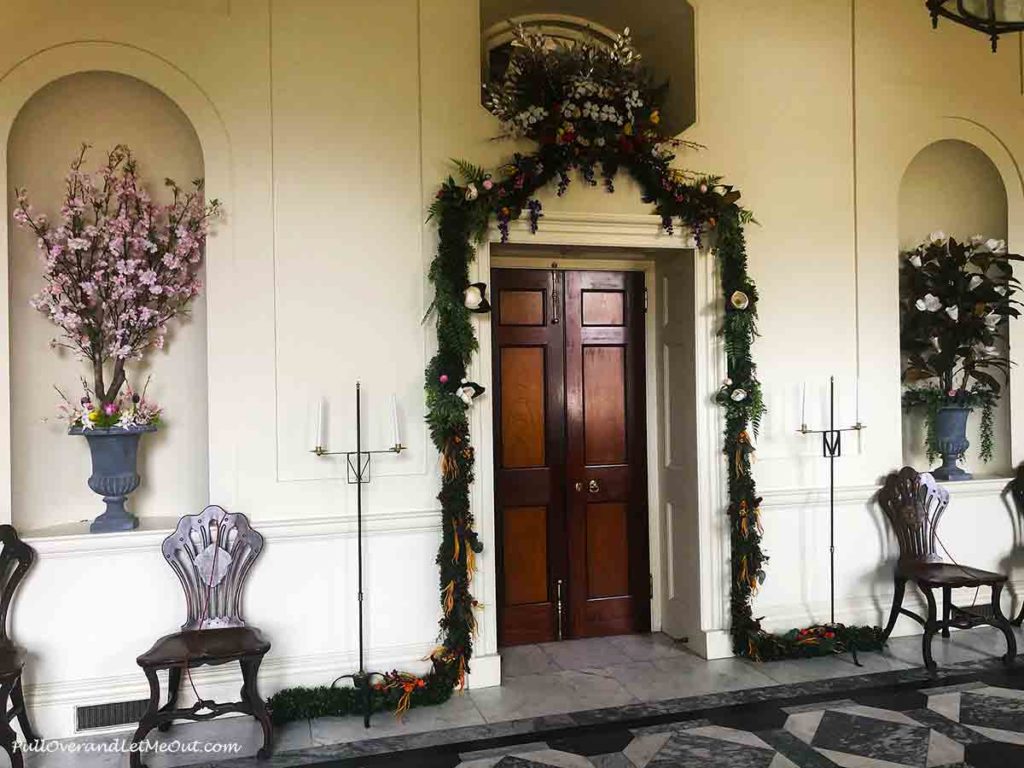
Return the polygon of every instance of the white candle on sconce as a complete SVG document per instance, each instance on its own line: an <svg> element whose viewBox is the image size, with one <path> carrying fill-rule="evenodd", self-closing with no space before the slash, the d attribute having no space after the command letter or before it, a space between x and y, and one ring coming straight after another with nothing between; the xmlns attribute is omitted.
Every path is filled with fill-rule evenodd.
<svg viewBox="0 0 1024 768"><path fill-rule="evenodd" d="M315 404L314 427L314 452L319 452L325 448L325 415L326 405L324 397L318 397Z"/></svg>
<svg viewBox="0 0 1024 768"><path fill-rule="evenodd" d="M392 436L392 446L396 448L402 445L399 424L398 402L397 395L393 393L391 396Z"/></svg>

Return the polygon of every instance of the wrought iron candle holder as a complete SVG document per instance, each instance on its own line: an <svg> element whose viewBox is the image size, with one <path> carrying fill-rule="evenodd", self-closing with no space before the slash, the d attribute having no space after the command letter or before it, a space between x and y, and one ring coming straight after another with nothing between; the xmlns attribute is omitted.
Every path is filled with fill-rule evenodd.
<svg viewBox="0 0 1024 768"><path fill-rule="evenodd" d="M823 429L811 429L803 422L798 432L805 435L810 434L821 435L822 445L822 457L829 459L829 505L830 527L830 626L836 626L835 615L835 461L842 456L842 433L847 432L859 432L867 427L858 418L854 425L846 427L836 427L835 422L835 378L830 376L829 385L829 426ZM856 661L856 652L853 657Z"/></svg>
<svg viewBox="0 0 1024 768"><path fill-rule="evenodd" d="M319 457L332 456L346 456L347 483L356 485L357 511L357 557L358 655L359 668L357 672L340 676L332 682L332 688L341 680L350 679L362 705L364 727L369 729L372 706L372 678L385 676L381 672L367 671L365 667L364 640L363 542L362 507L362 486L371 481L371 458L376 455L399 454L405 449L397 434L397 414L395 418L395 444L388 448L376 450L366 450L362 449L361 383L357 381L355 391L356 433L356 446L354 451L331 451L319 443L322 439L322 414L318 414L317 445L310 451Z"/></svg>

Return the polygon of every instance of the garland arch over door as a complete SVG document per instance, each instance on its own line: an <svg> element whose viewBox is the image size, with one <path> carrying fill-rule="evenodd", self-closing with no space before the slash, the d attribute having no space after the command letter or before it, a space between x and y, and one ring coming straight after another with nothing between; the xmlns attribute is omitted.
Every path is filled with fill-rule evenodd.
<svg viewBox="0 0 1024 768"><path fill-rule="evenodd" d="M478 347L470 307L478 308L479 285L471 284L470 267L476 256L476 244L485 242L494 226L502 243L508 240L512 221L525 219L531 232L539 230L544 213L536 192L552 184L564 195L577 174L583 183L613 191L620 170L632 177L668 234L680 225L691 233L698 248L709 246L718 262L724 311L719 323L726 353L727 376L715 398L724 411L724 449L728 483L727 513L731 542L730 587L731 635L735 654L757 659L826 655L855 646L859 650L877 649L881 643L880 627L817 626L780 634L768 633L753 614L752 597L766 577L767 556L761 549L760 501L751 471L754 437L764 410L752 349L756 334L758 291L748 272L744 229L754 218L738 204L740 194L716 176L696 175L672 166L678 149L694 146L662 134L657 99L626 32L607 48L586 44L553 46L545 36L517 27L515 53L504 80L491 86L487 105L510 135L537 143L535 152L517 153L493 173L465 161L455 161L456 173L443 182L430 209L430 219L438 228L438 246L428 274L434 293L427 315L435 324L438 349L425 370L427 424L440 457L442 538L437 557L441 605L440 642L430 656L431 670L425 676L392 671L374 684L376 707L395 706L400 713L411 706L442 702L464 684L472 656L479 604L472 591L476 555L483 550L469 502L477 455L471 442L470 413L482 388L466 379ZM291 688L272 697L271 708L276 722L358 712L361 697L355 688Z"/></svg>

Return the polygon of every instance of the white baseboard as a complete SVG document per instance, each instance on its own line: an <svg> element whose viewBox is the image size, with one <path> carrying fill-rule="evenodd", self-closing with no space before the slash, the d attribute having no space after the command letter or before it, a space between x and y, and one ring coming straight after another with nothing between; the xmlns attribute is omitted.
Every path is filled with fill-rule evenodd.
<svg viewBox="0 0 1024 768"><path fill-rule="evenodd" d="M26 700L37 731L46 739L76 736L75 707L148 698L149 688L141 669L137 673L57 682L26 686ZM338 676L356 668L359 659L354 651L289 657L268 656L261 667L259 677L260 692L265 698L286 687L328 685ZM237 701L242 678L237 664L193 669L192 680L202 696L220 701ZM367 654L367 667L381 669L399 669L421 673L429 670L430 662L425 658L433 647L416 644L372 649ZM486 656L473 660L472 684L477 688L500 684L500 658ZM189 681L184 679L181 688L181 703L187 707L194 699ZM104 729L89 730L90 735L134 729L135 723ZM161 675L162 685L166 687L166 679Z"/></svg>
<svg viewBox="0 0 1024 768"><path fill-rule="evenodd" d="M499 654L483 656L475 656L471 662L471 671L467 679L467 687L471 689L479 689L501 686L501 658Z"/></svg>
<svg viewBox="0 0 1024 768"><path fill-rule="evenodd" d="M729 658L734 656L732 648L732 638L729 630L703 630L696 632L689 646L702 657L709 660L714 659Z"/></svg>

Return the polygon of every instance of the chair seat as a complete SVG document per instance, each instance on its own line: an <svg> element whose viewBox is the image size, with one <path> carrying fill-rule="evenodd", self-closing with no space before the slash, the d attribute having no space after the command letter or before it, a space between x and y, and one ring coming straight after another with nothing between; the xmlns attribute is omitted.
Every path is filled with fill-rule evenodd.
<svg viewBox="0 0 1024 768"><path fill-rule="evenodd" d="M224 628L184 631L162 637L146 652L137 658L137 663L143 667L161 667L191 665L234 660L240 657L266 654L272 646L258 629L250 627Z"/></svg>
<svg viewBox="0 0 1024 768"><path fill-rule="evenodd" d="M901 564L899 568L900 574L911 580L923 585L933 587L949 587L953 588L982 586L1005 583L1009 579L1006 575L966 566L940 562L934 563L913 563Z"/></svg>

